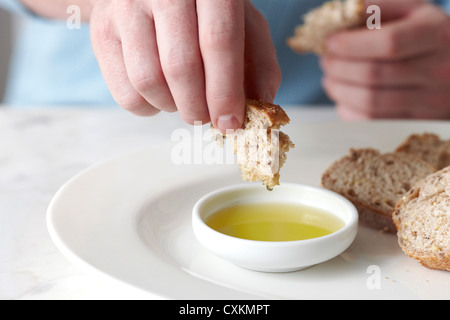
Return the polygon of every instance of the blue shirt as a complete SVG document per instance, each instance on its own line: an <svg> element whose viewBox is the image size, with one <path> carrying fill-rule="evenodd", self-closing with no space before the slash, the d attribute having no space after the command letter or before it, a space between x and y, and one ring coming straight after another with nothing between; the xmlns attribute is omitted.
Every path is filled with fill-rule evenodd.
<svg viewBox="0 0 450 320"><path fill-rule="evenodd" d="M26 10L18 0L0 0L0 5L24 17L13 53L4 103L23 107L41 105L88 105L109 106L116 105L104 81L91 47L88 25L82 24L80 29L68 29L65 21L52 21L37 17ZM282 72L282 83L275 99L275 103L283 105L304 104L323 104L330 103L321 86L322 73L319 67L318 58L314 54L298 55L286 46L286 39L292 35L295 27L302 22L302 15L311 9L321 4L324 0L252 0L254 4L268 20ZM437 0L436 3L450 5L450 0Z"/></svg>

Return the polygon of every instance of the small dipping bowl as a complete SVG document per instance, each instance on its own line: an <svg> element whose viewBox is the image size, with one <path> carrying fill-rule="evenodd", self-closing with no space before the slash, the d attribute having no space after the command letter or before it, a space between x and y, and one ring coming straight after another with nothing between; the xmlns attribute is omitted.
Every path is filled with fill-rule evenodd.
<svg viewBox="0 0 450 320"><path fill-rule="evenodd" d="M193 206L192 223L193 231L199 243L212 253L237 265L247 269L265 272L289 272L304 269L331 259L337 256L347 249L354 240L357 233L358 223L358 213L353 204L345 198L331 191L322 188L299 184L285 183L268 192L264 186L252 184L244 184L222 188L205 195ZM209 216L224 208L242 204L257 204L260 203L278 203L303 205L323 210L341 219L344 225L341 229L327 235L311 239L291 241L266 241L248 240L226 235L211 228L205 222Z"/></svg>

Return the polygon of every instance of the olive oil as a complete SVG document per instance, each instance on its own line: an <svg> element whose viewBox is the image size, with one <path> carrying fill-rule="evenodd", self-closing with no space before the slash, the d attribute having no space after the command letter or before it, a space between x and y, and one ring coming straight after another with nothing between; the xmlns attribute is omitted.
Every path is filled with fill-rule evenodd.
<svg viewBox="0 0 450 320"><path fill-rule="evenodd" d="M345 222L328 212L317 208L299 204L265 203L251 204L241 204L225 208L213 214L206 219L206 224L212 228L224 234L243 239L263 241L291 241L311 239L324 236L337 231L343 227Z"/></svg>

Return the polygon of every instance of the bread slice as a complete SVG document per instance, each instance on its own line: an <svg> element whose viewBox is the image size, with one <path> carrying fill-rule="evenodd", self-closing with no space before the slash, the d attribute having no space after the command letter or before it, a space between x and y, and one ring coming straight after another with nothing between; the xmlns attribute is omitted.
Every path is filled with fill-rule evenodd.
<svg viewBox="0 0 450 320"><path fill-rule="evenodd" d="M420 261L422 265L429 268L450 271L450 166L427 177L419 182L405 195L401 198L396 207L393 216L393 220L398 230L398 242L402 249L407 255Z"/></svg>
<svg viewBox="0 0 450 320"><path fill-rule="evenodd" d="M304 24L296 27L294 36L288 39L287 43L291 48L297 52L302 53L314 52L320 55L324 54L326 50L325 45L326 38L333 33L346 29L353 28L364 24L363 7L363 0L334 0L325 3L321 6L311 11L304 16Z"/></svg>
<svg viewBox="0 0 450 320"><path fill-rule="evenodd" d="M281 126L288 124L290 120L286 113L280 106L269 103L248 99L246 102L246 117L242 128L226 135L227 139L232 140L234 152L237 156L237 162L240 168L242 180L247 181L261 181L270 190L279 183L280 176L279 172L286 160L287 156L286 154L294 145L288 136L279 130Z"/></svg>
<svg viewBox="0 0 450 320"><path fill-rule="evenodd" d="M414 134L409 136L396 150L396 152L402 152L412 154L419 156L426 161L430 163L438 170L442 169L450 165L450 140L442 140L438 135L431 133L424 133L422 134Z"/></svg>
<svg viewBox="0 0 450 320"><path fill-rule="evenodd" d="M321 180L322 186L338 193L350 200L358 208L361 224L386 232L395 233L396 228L392 220L392 215L395 205L404 194L417 182L436 171L429 163L413 155L402 153L391 153L381 154L378 150L368 148L364 149L351 149L348 155L334 162L323 174Z"/></svg>

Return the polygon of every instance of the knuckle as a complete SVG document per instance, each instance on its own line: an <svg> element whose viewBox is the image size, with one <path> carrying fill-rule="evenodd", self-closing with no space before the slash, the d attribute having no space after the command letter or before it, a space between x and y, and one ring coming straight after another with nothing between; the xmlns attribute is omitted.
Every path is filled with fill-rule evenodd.
<svg viewBox="0 0 450 320"><path fill-rule="evenodd" d="M398 90L399 91L394 91L387 95L386 100L386 107L392 109L407 109L414 106L415 104L411 95L409 92Z"/></svg>
<svg viewBox="0 0 450 320"><path fill-rule="evenodd" d="M130 7L134 5L135 3L135 1L133 0L123 0L119 1L113 2L114 5L119 6L125 6Z"/></svg>
<svg viewBox="0 0 450 320"><path fill-rule="evenodd" d="M376 111L375 109L371 108L363 108L361 114L367 118L371 119L375 119L375 118L379 117L379 115Z"/></svg>
<svg viewBox="0 0 450 320"><path fill-rule="evenodd" d="M165 74L173 78L178 78L188 74L192 74L200 68L201 64L199 59L197 59L196 55L185 52L173 52L168 54L166 58L162 63L163 68Z"/></svg>
<svg viewBox="0 0 450 320"><path fill-rule="evenodd" d="M393 58L397 58L401 57L402 53L401 46L401 39L400 35L396 32L395 31L391 31L386 34L382 41L382 48L384 52L383 52L386 57Z"/></svg>
<svg viewBox="0 0 450 320"><path fill-rule="evenodd" d="M417 72L417 66L412 66L409 60L398 60L394 62L378 62L376 61L367 63L363 72L364 81L367 85L372 86L395 84L400 84L415 83L420 80L420 76Z"/></svg>
<svg viewBox="0 0 450 320"><path fill-rule="evenodd" d="M134 0L123 0L119 1L116 1L112 2L113 5L116 11L120 11L125 10L131 8L136 4Z"/></svg>
<svg viewBox="0 0 450 320"><path fill-rule="evenodd" d="M368 84L376 84L380 82L381 78L382 71L381 69L382 67L378 64L374 62L368 62L366 66L364 76Z"/></svg>
<svg viewBox="0 0 450 320"><path fill-rule="evenodd" d="M210 122L210 117L209 113L207 109L203 109L195 108L191 106L187 105L183 105L179 107L179 111L180 115L184 122L185 122L192 125L197 124L205 124L209 122Z"/></svg>
<svg viewBox="0 0 450 320"><path fill-rule="evenodd" d="M177 4L180 1L174 0L152 0L151 2L152 10L164 13L164 12L172 10ZM136 0L132 0L134 1Z"/></svg>
<svg viewBox="0 0 450 320"><path fill-rule="evenodd" d="M215 90L214 92L209 91L207 96L208 100L208 103L209 107L214 109L217 110L226 110L230 108L230 106L240 105L239 104L239 103L243 103L243 99L241 102L240 99L240 95L239 95L235 92L231 92L223 90L223 91L219 90Z"/></svg>
<svg viewBox="0 0 450 320"><path fill-rule="evenodd" d="M196 117L191 115L189 116L182 116L183 121L191 125L196 125L200 124L203 125L209 123L210 121L209 115L199 115Z"/></svg>
<svg viewBox="0 0 450 320"><path fill-rule="evenodd" d="M402 61L397 61L393 64L385 68L386 69L386 73L388 73L389 78L405 79L413 80L417 78L417 66L412 65L410 61L411 60L400 60Z"/></svg>
<svg viewBox="0 0 450 320"><path fill-rule="evenodd" d="M90 30L92 40L95 41L100 44L104 43L105 40L111 40L115 38L115 33L114 29L113 24L108 22L109 21L104 21L104 23L91 23Z"/></svg>
<svg viewBox="0 0 450 320"><path fill-rule="evenodd" d="M437 81L438 83L442 83L449 84L450 82L450 63L445 60L444 61L446 62L436 64L436 65L430 67L429 73L430 77L433 81Z"/></svg>
<svg viewBox="0 0 450 320"><path fill-rule="evenodd" d="M369 116L374 117L379 104L379 95L372 89L365 89L362 95L361 104L361 109L365 114Z"/></svg>
<svg viewBox="0 0 450 320"><path fill-rule="evenodd" d="M434 110L443 110L447 109L450 104L450 98L448 94L441 91L436 90L436 91L426 93L427 95L427 104L431 106Z"/></svg>
<svg viewBox="0 0 450 320"><path fill-rule="evenodd" d="M149 90L149 89L153 89L161 86L163 82L162 78L156 75L151 72L147 72L141 71L142 72L138 72L130 73L129 76L130 80L135 89L140 92L145 92Z"/></svg>
<svg viewBox="0 0 450 320"><path fill-rule="evenodd" d="M207 31L202 33L201 38L201 45L204 50L215 50L219 51L224 50L224 51L232 49L235 45L236 41L236 36L232 28L226 23L219 23L215 24L211 24L207 29Z"/></svg>
<svg viewBox="0 0 450 320"><path fill-rule="evenodd" d="M134 93L129 93L121 95L115 97L116 102L124 109L132 113L137 114L141 113L142 108L147 108L148 104L143 97L136 92L132 92Z"/></svg>

